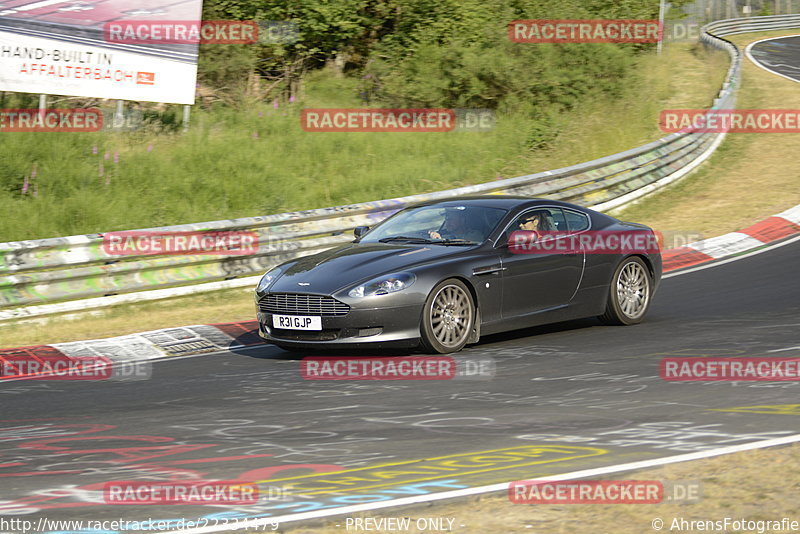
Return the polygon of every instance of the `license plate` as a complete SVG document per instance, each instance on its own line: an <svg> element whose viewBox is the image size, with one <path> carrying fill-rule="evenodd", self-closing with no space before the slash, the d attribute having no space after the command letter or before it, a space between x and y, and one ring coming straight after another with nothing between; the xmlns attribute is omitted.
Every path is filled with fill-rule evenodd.
<svg viewBox="0 0 800 534"><path fill-rule="evenodd" d="M272 315L273 327L283 329L305 330L322 331L321 317L309 316L274 315Z"/></svg>

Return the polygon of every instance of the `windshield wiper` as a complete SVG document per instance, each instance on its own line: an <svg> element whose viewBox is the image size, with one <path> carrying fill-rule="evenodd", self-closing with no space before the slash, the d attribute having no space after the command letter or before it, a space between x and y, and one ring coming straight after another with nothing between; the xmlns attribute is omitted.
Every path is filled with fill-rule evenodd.
<svg viewBox="0 0 800 534"><path fill-rule="evenodd" d="M403 241L422 244L439 243L425 238L420 237L400 236L393 236L379 239L378 242L385 243L399 241Z"/></svg>
<svg viewBox="0 0 800 534"><path fill-rule="evenodd" d="M441 239L443 240L432 241L433 244L449 246L449 245L460 246L466 246L477 245L478 243L471 241L463 239Z"/></svg>

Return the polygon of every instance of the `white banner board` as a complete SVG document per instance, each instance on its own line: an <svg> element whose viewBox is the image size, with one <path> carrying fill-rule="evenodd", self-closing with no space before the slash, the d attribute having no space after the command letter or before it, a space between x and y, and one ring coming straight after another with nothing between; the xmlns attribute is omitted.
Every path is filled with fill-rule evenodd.
<svg viewBox="0 0 800 534"><path fill-rule="evenodd" d="M203 0L185 0L171 3L167 0L149 0L133 3L128 0L84 0L80 2L55 0L11 0L0 3L0 90L8 91L185 104L194 104L197 68L197 43L149 43L136 45L112 42L106 39L104 28L111 22L133 20L155 23L164 20L199 24Z"/></svg>

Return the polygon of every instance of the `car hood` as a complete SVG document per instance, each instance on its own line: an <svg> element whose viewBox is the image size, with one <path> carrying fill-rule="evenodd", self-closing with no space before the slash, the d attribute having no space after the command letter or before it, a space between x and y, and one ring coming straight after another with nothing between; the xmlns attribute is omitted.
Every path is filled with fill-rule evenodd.
<svg viewBox="0 0 800 534"><path fill-rule="evenodd" d="M464 247L370 243L354 243L331 249L293 261L283 274L270 286L270 292L302 292L331 294L335 292L380 275L406 270L433 260L456 255L473 247Z"/></svg>

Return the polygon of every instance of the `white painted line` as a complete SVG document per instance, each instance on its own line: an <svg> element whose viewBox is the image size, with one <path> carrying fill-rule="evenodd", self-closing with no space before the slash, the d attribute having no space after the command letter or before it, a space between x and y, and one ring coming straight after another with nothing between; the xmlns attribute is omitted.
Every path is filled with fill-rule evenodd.
<svg viewBox="0 0 800 534"><path fill-rule="evenodd" d="M507 491L510 482L500 483L431 494L349 506L344 506L339 508L249 520L240 519L238 523L230 525L203 527L168 532L187 534L199 534L228 531L267 526L276 523L281 524L303 520L316 519L376 510L384 508L403 506L453 498L503 491ZM686 454L596 468L526 480L541 481L573 480L626 471L638 470L682 462L708 458L746 451L800 442L800 434L795 435Z"/></svg>
<svg viewBox="0 0 800 534"><path fill-rule="evenodd" d="M787 79L796 83L800 83L800 80L793 78L771 69L762 64L751 55L751 48L756 44L763 42L784 39L798 36L798 33L793 35L785 36L774 38L769 38L756 41L746 46L745 50L745 54L752 63L758 67L770 73Z"/></svg>
<svg viewBox="0 0 800 534"><path fill-rule="evenodd" d="M796 346L783 348L779 349L777 349L766 351L769 353L781 352L785 351L789 351L793 350L800 349L800 345ZM794 325L793 325L791 326L796 326Z"/></svg>

